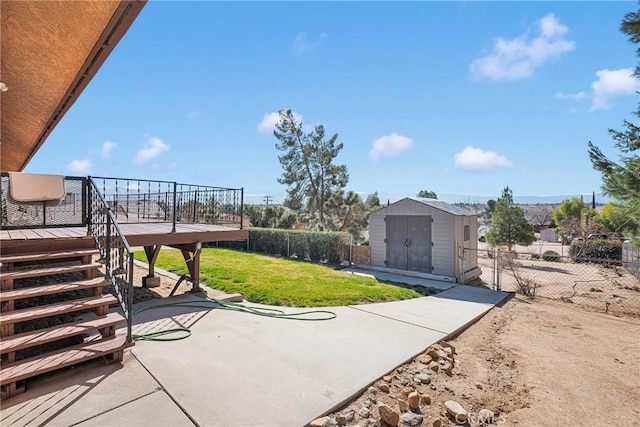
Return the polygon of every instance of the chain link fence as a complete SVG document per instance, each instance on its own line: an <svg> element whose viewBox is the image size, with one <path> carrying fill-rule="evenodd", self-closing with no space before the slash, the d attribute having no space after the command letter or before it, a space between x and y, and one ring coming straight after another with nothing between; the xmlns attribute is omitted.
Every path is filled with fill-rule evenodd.
<svg viewBox="0 0 640 427"><path fill-rule="evenodd" d="M576 258L554 254L515 252L493 249L485 250L464 248L465 256L477 256L478 264L482 271L478 283L493 289L516 293L531 299L542 298L559 301L590 310L625 316L640 317L640 279L619 260Z"/></svg>

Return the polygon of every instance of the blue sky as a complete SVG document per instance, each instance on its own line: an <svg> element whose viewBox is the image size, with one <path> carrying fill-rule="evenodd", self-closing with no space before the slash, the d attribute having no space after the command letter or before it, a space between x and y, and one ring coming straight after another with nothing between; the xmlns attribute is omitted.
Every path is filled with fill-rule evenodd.
<svg viewBox="0 0 640 427"><path fill-rule="evenodd" d="M638 61L634 47L618 29L624 14L637 8L636 2L149 2L102 68L27 167L32 172L156 179L229 187L244 187L249 203L267 194L281 201L286 189L276 181L282 172L272 132L275 113L281 108L292 108L308 127L322 122L329 134L337 133L344 147L335 162L347 165L350 176L347 190L413 196L422 188L460 197L496 196L509 184L515 196L570 195L599 191L602 179L592 168L587 155L587 142L591 140L613 157L618 156L606 129L620 127L636 108L638 82L629 76Z"/></svg>

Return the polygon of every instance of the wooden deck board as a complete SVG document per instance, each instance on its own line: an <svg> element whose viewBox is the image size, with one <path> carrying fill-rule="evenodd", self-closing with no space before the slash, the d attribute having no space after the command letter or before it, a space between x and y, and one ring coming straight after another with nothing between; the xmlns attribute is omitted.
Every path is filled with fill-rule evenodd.
<svg viewBox="0 0 640 427"><path fill-rule="evenodd" d="M119 224L131 247L162 245L168 246L172 245L200 243L221 241L246 240L248 236L248 230L225 226L204 224L190 224L180 223L176 224L176 231L172 233L172 224L161 222L149 222L147 223L123 223ZM91 244L92 238L87 237L87 227L57 227L59 228L12 230L0 230L0 244L3 253L20 253L47 250L57 251L65 249L60 247L60 239L67 240L76 238L81 239L86 239L87 244Z"/></svg>
<svg viewBox="0 0 640 427"><path fill-rule="evenodd" d="M6 384L58 369L75 364L82 361L100 357L123 349L132 345L126 342L126 336L117 336L98 341L86 343L56 351L48 354L44 357L39 356L8 364L1 369L0 373L0 384Z"/></svg>
<svg viewBox="0 0 640 427"><path fill-rule="evenodd" d="M97 317L93 319L80 321L27 332L11 336L5 337L0 342L0 353L3 354L20 350L58 340L68 337L82 334L86 334L102 328L107 328L126 321L122 315L114 312L106 315Z"/></svg>

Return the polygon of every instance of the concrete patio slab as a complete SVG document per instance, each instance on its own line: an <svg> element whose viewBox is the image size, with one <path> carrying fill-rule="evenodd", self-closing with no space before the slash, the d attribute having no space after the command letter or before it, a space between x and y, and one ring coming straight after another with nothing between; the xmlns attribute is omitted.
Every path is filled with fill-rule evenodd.
<svg viewBox="0 0 640 427"><path fill-rule="evenodd" d="M470 323L510 295L502 292L495 292L485 288L459 285L429 297L419 298L410 300L352 306L352 308L421 327L428 328L446 335L451 334Z"/></svg>
<svg viewBox="0 0 640 427"><path fill-rule="evenodd" d="M375 278L379 280L398 283L405 283L411 285L429 287L439 290L446 290L456 286L458 283L447 281L443 281L427 278L415 276L401 275L395 274L388 272L362 268L354 267L340 270L348 274L353 274L361 276Z"/></svg>
<svg viewBox="0 0 640 427"><path fill-rule="evenodd" d="M125 352L123 363L106 365L97 359L84 365L30 382L26 392L3 402L0 414L0 425L5 427L53 425L58 426L70 426L114 409L160 390L160 386L138 361L129 352ZM165 411L160 410L156 415L160 418L165 417Z"/></svg>
<svg viewBox="0 0 640 427"><path fill-rule="evenodd" d="M125 426L129 427L153 425L155 427L172 427L193 426L195 425L175 404L164 391L159 390L97 416L79 424L76 426L88 427L92 426L99 427L120 427Z"/></svg>
<svg viewBox="0 0 640 427"><path fill-rule="evenodd" d="M213 426L265 425L270 426L300 426L339 404L367 385L434 342L442 338L444 334L425 328L387 319L347 307L329 308L339 316L331 321L307 322L275 319L213 309L190 328L193 334L188 340L162 343L152 342L138 342L132 351L167 390L199 424ZM285 309L289 313L297 310Z"/></svg>

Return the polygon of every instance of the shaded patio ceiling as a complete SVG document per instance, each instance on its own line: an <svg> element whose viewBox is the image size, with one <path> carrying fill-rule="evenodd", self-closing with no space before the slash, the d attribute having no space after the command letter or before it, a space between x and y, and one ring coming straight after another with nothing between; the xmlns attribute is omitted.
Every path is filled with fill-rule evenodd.
<svg viewBox="0 0 640 427"><path fill-rule="evenodd" d="M1 126L0 131L0 168L2 172L23 170L60 120L73 104L133 22L147 0L121 1L30 1L6 0L0 2L0 81L6 84L8 90L0 93Z"/></svg>

